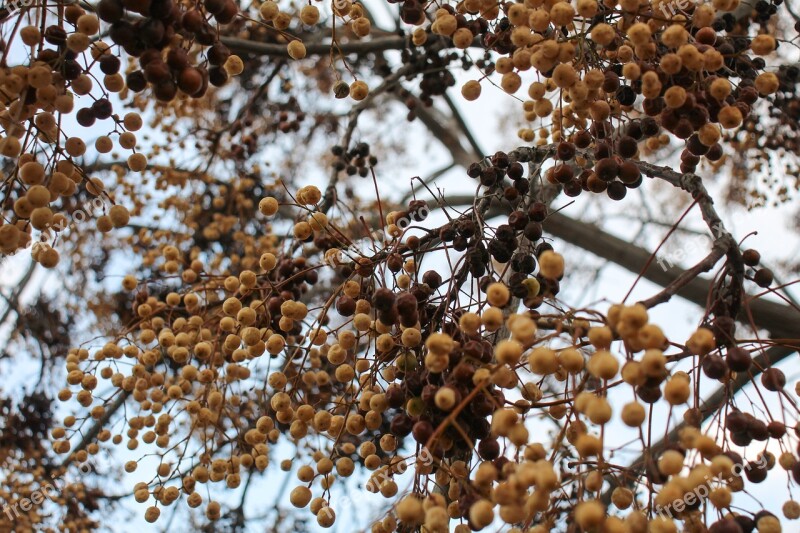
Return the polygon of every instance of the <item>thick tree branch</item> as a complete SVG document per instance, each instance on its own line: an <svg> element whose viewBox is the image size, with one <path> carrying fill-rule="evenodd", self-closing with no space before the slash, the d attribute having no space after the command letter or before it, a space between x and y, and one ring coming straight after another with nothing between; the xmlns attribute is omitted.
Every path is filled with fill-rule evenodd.
<svg viewBox="0 0 800 533"><path fill-rule="evenodd" d="M456 164L465 168L482 156L482 154L477 154L465 148L460 139L453 126L458 126L458 120L453 124L451 120L445 116L438 110L432 107L426 107L416 97L412 96L416 101L417 104L415 108L417 118L423 123L433 135L450 153L453 160Z"/></svg>
<svg viewBox="0 0 800 533"><path fill-rule="evenodd" d="M409 40L403 36L392 36L383 32L379 32L386 36L375 37L369 40L357 40L345 42L335 42L306 43L306 56L319 55L329 55L332 50L341 54L353 54L362 55L370 53L378 53L391 50L401 50L410 45ZM220 41L226 45L233 53L246 53L258 55L285 58L290 58L286 44L266 43L232 37L221 36ZM452 41L448 38L431 36L430 39L440 39L442 48L452 46ZM477 37L471 46L483 49L481 38Z"/></svg>
<svg viewBox="0 0 800 533"><path fill-rule="evenodd" d="M560 213L553 213L545 220L544 227L548 233L603 258L613 262L635 274L639 274L643 265L647 263L652 256L650 252L627 241L614 236L591 224L570 218ZM755 326L765 329L775 338L800 338L800 312L792 307L761 299L749 301L748 306L752 315ZM674 293L705 308L711 288L709 280L699 277L681 280L682 285ZM665 288L677 280L685 273L681 268L651 267L640 274L644 278ZM743 311L738 318L745 322L750 322L747 314Z"/></svg>
<svg viewBox="0 0 800 533"><path fill-rule="evenodd" d="M21 279L17 282L17 286L13 289L11 295L5 299L7 305L0 319L0 326L4 323L12 311L13 312L17 312L19 307L19 299L22 293L27 286L31 279L38 263L31 261L27 269Z"/></svg>
<svg viewBox="0 0 800 533"><path fill-rule="evenodd" d="M335 43L327 42L310 44L306 46L306 55L329 55L332 49L345 54L362 54L380 52L388 50L402 50L408 42L405 37L396 36L394 37L382 37L370 40ZM231 37L222 37L220 41L236 53L246 53L285 58L290 58L286 44L266 43Z"/></svg>

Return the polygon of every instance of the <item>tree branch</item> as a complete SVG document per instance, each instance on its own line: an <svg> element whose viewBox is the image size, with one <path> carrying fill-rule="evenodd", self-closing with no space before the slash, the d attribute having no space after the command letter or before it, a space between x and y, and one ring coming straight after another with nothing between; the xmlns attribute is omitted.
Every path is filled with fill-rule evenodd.
<svg viewBox="0 0 800 533"><path fill-rule="evenodd" d="M561 213L551 213L545 221L544 226L548 233L603 258L613 262L635 274L639 274L643 265L653 256L650 252L606 232L594 225L567 217ZM748 302L755 326L768 330L774 338L800 338L800 312L792 307L761 299ZM684 279L674 293L692 302L705 308L711 287L708 280L700 277ZM678 268L665 268L649 268L640 274L644 278L663 287L667 287L683 275L684 271ZM744 310L737 317L745 322L750 322Z"/></svg>
<svg viewBox="0 0 800 533"><path fill-rule="evenodd" d="M674 280L661 291L657 294L647 299L640 302L649 309L670 300L681 288L685 286L702 273L707 272L712 269L725 254L727 247L718 240L716 240L710 254L694 266L683 272Z"/></svg>
<svg viewBox="0 0 800 533"><path fill-rule="evenodd" d="M339 43L325 42L306 45L306 55L328 55L334 48L344 54L362 54L378 52L389 50L402 50L406 45L408 40L404 37L398 36L394 37L382 37L370 40ZM235 53L246 53L286 58L290 58L286 44L280 44L266 43L231 37L222 36L219 40Z"/></svg>

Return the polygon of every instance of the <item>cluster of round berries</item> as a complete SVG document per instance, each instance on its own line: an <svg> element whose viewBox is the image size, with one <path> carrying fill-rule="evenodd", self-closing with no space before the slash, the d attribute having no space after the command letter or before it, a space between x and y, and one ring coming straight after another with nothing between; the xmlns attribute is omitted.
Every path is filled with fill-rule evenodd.
<svg viewBox="0 0 800 533"><path fill-rule="evenodd" d="M370 147L368 143L364 142L359 142L352 149L346 150L340 146L335 146L330 150L335 159L331 166L337 171L344 171L350 176L358 174L361 177L367 177L370 171L378 162L378 158L370 153Z"/></svg>

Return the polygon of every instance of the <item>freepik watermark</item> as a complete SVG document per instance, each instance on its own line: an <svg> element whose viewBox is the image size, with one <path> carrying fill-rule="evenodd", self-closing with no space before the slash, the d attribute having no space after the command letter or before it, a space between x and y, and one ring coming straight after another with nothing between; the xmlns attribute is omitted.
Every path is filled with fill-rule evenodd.
<svg viewBox="0 0 800 533"><path fill-rule="evenodd" d="M682 498L676 499L665 506L657 506L655 510L656 515L668 519L672 519L674 514L680 514L688 508L690 508L705 501L711 492L710 483L713 476L710 474L704 476L702 483L692 490L685 493ZM745 472L757 467L766 469L768 462L767 454L763 453L759 455L757 462L739 463L734 463L728 479L735 478L740 478Z"/></svg>
<svg viewBox="0 0 800 533"><path fill-rule="evenodd" d="M25 8L33 6L38 0L12 0L12 1L4 3L0 8L7 10L9 16ZM58 0L52 4L59 5L63 6L77 3L77 0Z"/></svg>
<svg viewBox="0 0 800 533"><path fill-rule="evenodd" d="M30 512L33 509L41 505L48 500L55 503L55 497L62 493L69 484L62 477L53 479L52 482L45 482L37 489L32 491L29 496L21 498L14 502L3 505L2 512L12 521L20 518L21 514ZM84 463L79 466L82 474L89 474L92 470L91 465Z"/></svg>
<svg viewBox="0 0 800 533"><path fill-rule="evenodd" d="M659 7L659 10L664 17L664 18L671 19L679 13L686 10L691 6L695 6L699 4L699 1L689 0L677 0L673 1L663 1Z"/></svg>
<svg viewBox="0 0 800 533"><path fill-rule="evenodd" d="M34 4L36 0L13 0L3 4L0 8L8 11L8 15L12 15L18 11L24 8L29 7Z"/></svg>
<svg viewBox="0 0 800 533"><path fill-rule="evenodd" d="M421 451L415 456L408 457L383 468L369 479L365 485L367 491L373 493L379 492L383 484L393 480L390 473L405 474L412 462L419 467L426 469L432 466L436 460L427 447L423 447ZM336 507L342 508L348 505L361 505L361 502L355 500L350 496L346 496L336 501ZM335 510L329 506L325 506L318 512L328 519L335 518Z"/></svg>
<svg viewBox="0 0 800 533"><path fill-rule="evenodd" d="M656 261L665 272L674 267L685 259L694 255L708 250L713 243L712 238L706 235L698 235L676 249L670 251L666 251L656 254ZM715 225L712 229L715 238L719 238L725 234L725 229L720 225Z"/></svg>
<svg viewBox="0 0 800 533"><path fill-rule="evenodd" d="M86 223L89 219L96 218L105 212L106 204L100 195L89 200L69 214L69 219L66 217L61 217L54 222L47 224L40 232L37 238L33 238L28 241L25 247L19 249L9 255L14 255L24 250L30 249L37 245L44 245L54 241L56 235L60 235L66 230L76 230L79 225Z"/></svg>
<svg viewBox="0 0 800 533"><path fill-rule="evenodd" d="M390 469L384 468L369 480L366 484L367 490L371 492L378 492L382 485L393 478L389 475ZM428 468L434 464L435 459L427 447L423 447L419 454L409 459L415 459L415 464L424 468ZM391 470L392 472L396 472L401 475L405 473L409 466L408 459L393 463Z"/></svg>
<svg viewBox="0 0 800 533"><path fill-rule="evenodd" d="M399 235L393 235L385 228L371 232L369 237L337 249L331 249L325 256L325 263L332 267L336 267L345 262L346 258L360 257L370 254L368 248L377 246L390 241ZM421 202L422 204L409 211L403 212L394 220L394 225L400 233L401 233L411 226L412 222L421 222L425 220L430 213L429 209L425 203Z"/></svg>

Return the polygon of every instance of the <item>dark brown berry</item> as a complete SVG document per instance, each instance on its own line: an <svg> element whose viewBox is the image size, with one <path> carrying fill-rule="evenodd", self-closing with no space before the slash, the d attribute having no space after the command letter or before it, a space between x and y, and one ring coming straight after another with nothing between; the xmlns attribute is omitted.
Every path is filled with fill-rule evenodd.
<svg viewBox="0 0 800 533"><path fill-rule="evenodd" d="M753 279L756 284L763 288L768 288L773 282L774 278L773 274L771 270L767 268L759 268L755 273Z"/></svg>
<svg viewBox="0 0 800 533"><path fill-rule="evenodd" d="M560 142L557 147L557 156L560 160L565 161L571 160L575 155L575 147L572 143L566 142Z"/></svg>
<svg viewBox="0 0 800 533"><path fill-rule="evenodd" d="M744 263L748 266L752 267L756 267L759 263L761 258L760 254L757 250L753 249L746 249L742 254L742 258Z"/></svg>
<svg viewBox="0 0 800 533"><path fill-rule="evenodd" d="M768 391L777 392L783 390L786 384L786 378L784 374L780 369L774 368L768 368L761 376L761 383Z"/></svg>
<svg viewBox="0 0 800 533"><path fill-rule="evenodd" d="M336 304L336 308L340 315L345 316L351 316L355 313L356 307L356 303L354 299L346 295L341 295L337 300Z"/></svg>
<svg viewBox="0 0 800 533"><path fill-rule="evenodd" d="M726 362L731 371L738 372L745 372L750 369L752 362L752 358L748 350L738 347L732 347L728 349L726 356Z"/></svg>
<svg viewBox="0 0 800 533"><path fill-rule="evenodd" d="M721 379L726 375L727 369L727 365L720 355L710 353L702 357L701 365L702 369L706 376L712 379Z"/></svg>

